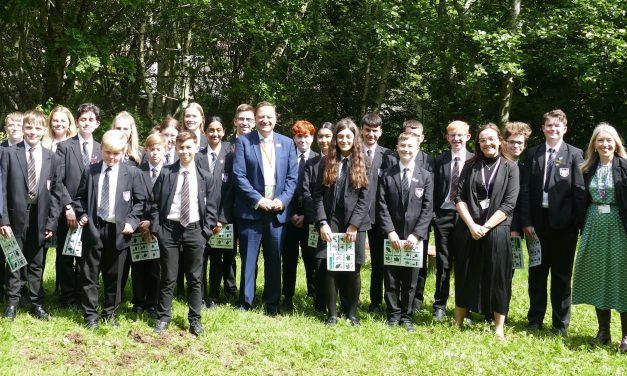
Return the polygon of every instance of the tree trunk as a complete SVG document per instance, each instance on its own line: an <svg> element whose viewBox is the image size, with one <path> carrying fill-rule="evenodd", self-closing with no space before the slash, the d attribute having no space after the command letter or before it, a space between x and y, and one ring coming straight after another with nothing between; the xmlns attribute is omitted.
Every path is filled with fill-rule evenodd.
<svg viewBox="0 0 627 376"><path fill-rule="evenodd" d="M391 49L387 49L386 54L384 59L384 63L379 78L379 82L375 99L375 108L372 110L376 113L378 113L384 101L387 88L389 74L392 66L392 53Z"/></svg>
<svg viewBox="0 0 627 376"><path fill-rule="evenodd" d="M502 79L501 86L500 113L499 119L502 126L509 121L513 98L514 86L514 76L509 72L504 75ZM521 4L521 0L510 0L510 13L509 26L511 34L515 34L519 28L519 20Z"/></svg>

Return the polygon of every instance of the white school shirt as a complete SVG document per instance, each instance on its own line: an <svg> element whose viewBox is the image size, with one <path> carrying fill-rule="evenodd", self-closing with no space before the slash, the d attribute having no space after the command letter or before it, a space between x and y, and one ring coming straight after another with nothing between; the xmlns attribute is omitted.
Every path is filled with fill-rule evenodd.
<svg viewBox="0 0 627 376"><path fill-rule="evenodd" d="M198 181L195 163L193 161L188 169L180 165L175 193L169 214L168 214L167 219L180 222L181 196L182 185L184 176L183 175L183 171L189 171L188 177L189 189L190 216L189 220L191 224L200 220L198 196Z"/></svg>

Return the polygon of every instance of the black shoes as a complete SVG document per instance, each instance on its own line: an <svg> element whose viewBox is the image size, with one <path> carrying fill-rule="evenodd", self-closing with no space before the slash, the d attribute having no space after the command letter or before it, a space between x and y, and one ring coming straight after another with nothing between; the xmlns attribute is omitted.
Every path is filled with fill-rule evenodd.
<svg viewBox="0 0 627 376"><path fill-rule="evenodd" d="M119 327L120 325L120 324L115 315L110 315L102 318L103 322L113 327Z"/></svg>
<svg viewBox="0 0 627 376"><path fill-rule="evenodd" d="M211 300L207 300L205 304L206 309L210 310L214 309L218 307L218 305L215 301Z"/></svg>
<svg viewBox="0 0 627 376"><path fill-rule="evenodd" d="M437 322L439 322L443 321L446 316L446 313L444 309L436 308L434 311L433 316L433 320Z"/></svg>
<svg viewBox="0 0 627 376"><path fill-rule="evenodd" d="M169 322L168 321L158 320L155 325L154 328L154 333L159 334L166 330L168 328L169 324Z"/></svg>
<svg viewBox="0 0 627 376"><path fill-rule="evenodd" d="M361 326L360 321L357 317L353 316L352 316L348 318L350 322L351 326Z"/></svg>
<svg viewBox="0 0 627 376"><path fill-rule="evenodd" d="M415 332L415 329L411 321L405 321L401 323L402 327L403 325L407 331L408 332Z"/></svg>
<svg viewBox="0 0 627 376"><path fill-rule="evenodd" d="M282 303L280 309L283 312L292 312L294 309L293 299L290 297L286 297Z"/></svg>
<svg viewBox="0 0 627 376"><path fill-rule="evenodd" d="M390 328L394 328L399 325L399 321L394 320L390 320L387 322L387 326Z"/></svg>
<svg viewBox="0 0 627 376"><path fill-rule="evenodd" d="M330 316L326 319L325 324L326 325L333 325L337 324L337 317L335 316Z"/></svg>
<svg viewBox="0 0 627 376"><path fill-rule="evenodd" d="M193 335L197 337L203 335L204 331L204 330L200 322L201 321L194 321L190 323L190 327L189 332ZM156 332L156 327L155 330Z"/></svg>
<svg viewBox="0 0 627 376"><path fill-rule="evenodd" d="M40 305L32 304L31 306L30 313L32 316L44 321L48 321L50 320L50 316L48 312Z"/></svg>
<svg viewBox="0 0 627 376"><path fill-rule="evenodd" d="M3 317L11 320L15 319L16 315L16 311L17 309L16 305L8 305L5 310Z"/></svg>
<svg viewBox="0 0 627 376"><path fill-rule="evenodd" d="M371 313L379 313L381 312L381 308L379 304L371 303L368 310Z"/></svg>
<svg viewBox="0 0 627 376"><path fill-rule="evenodd" d="M542 328L542 324L531 322L527 325L527 331L532 332L536 332L541 330Z"/></svg>
<svg viewBox="0 0 627 376"><path fill-rule="evenodd" d="M95 331L99 329L99 325L97 320L86 320L85 325L85 327L89 330Z"/></svg>

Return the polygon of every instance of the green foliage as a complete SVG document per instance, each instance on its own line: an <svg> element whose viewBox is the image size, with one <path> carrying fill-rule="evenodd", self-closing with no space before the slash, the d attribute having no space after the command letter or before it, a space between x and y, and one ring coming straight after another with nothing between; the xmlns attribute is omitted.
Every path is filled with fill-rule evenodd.
<svg viewBox="0 0 627 376"><path fill-rule="evenodd" d="M278 105L283 132L295 120L305 118L318 124L348 116L358 119L367 111L381 112L385 121L384 143L391 146L403 120L416 117L425 123L427 151L438 152L447 146L441 136L447 123L457 118L476 126L489 121L498 121L503 77L515 79L510 120L528 121L537 130L542 113L560 107L569 115L569 141L583 148L595 123L606 120L623 129L627 113L625 61L627 54L625 23L626 0L523 1L517 27L510 27L510 0L463 1L321 0L131 0L98 0L87 2L7 1L3 4L0 19L0 115L16 108L27 109L50 98L71 108L87 100L98 103L107 115L132 107L149 128L168 114L179 115L182 103L198 100L208 113L230 119L237 104L270 100Z"/></svg>

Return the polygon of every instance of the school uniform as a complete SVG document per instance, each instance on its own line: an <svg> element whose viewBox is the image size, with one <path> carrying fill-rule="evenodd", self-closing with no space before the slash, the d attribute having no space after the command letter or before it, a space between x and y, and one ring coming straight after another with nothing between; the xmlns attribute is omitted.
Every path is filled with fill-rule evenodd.
<svg viewBox="0 0 627 376"><path fill-rule="evenodd" d="M320 154L307 160L304 174L302 182L303 212L307 229L309 228L309 224L314 224L314 231L318 232L318 227L315 218L315 214L313 196L313 191L316 185L320 162L325 157ZM326 311L326 304L324 288L325 284L326 264L326 260L316 256L316 249L313 249L313 264L312 268L314 291L314 309L318 312L322 312Z"/></svg>
<svg viewBox="0 0 627 376"><path fill-rule="evenodd" d="M368 186L359 189L353 188L350 182L350 174L351 162L349 158L344 158L338 162L341 166L336 183L330 187L322 185L326 160L321 160L313 195L315 215L315 220L319 227L324 224L328 224L333 233L345 233L350 224L358 228L355 243L355 271L328 271L324 262L325 276L325 293L327 308L328 320L332 320L337 317L336 308L337 293L340 292L342 310L354 325L359 323L357 316L357 309L361 287L360 268L365 261L365 245L366 231L371 229L371 220L369 215L370 201L370 195ZM326 260L327 255L325 242L320 238L317 246L316 257Z"/></svg>
<svg viewBox="0 0 627 376"><path fill-rule="evenodd" d="M301 252L305 268L307 291L307 295L313 297L315 293L314 272L315 268L314 261L314 249L308 246L308 222L304 221L301 228L294 226L290 220L286 225L286 233L284 245L282 252L282 259L283 295L287 304L291 304L295 291L298 261L299 247ZM294 196L289 205L290 215L304 215L304 204L303 183L307 161L315 158L319 154L309 149L305 154L297 150L298 172L298 177L296 189Z"/></svg>
<svg viewBox="0 0 627 376"><path fill-rule="evenodd" d="M428 258L429 236L429 231L423 242L423 266L418 271L416 283L416 288L414 296L414 304L413 306L415 310L420 310L424 301L424 289L425 287L428 269ZM432 183L434 180L435 161L434 157L428 154L423 151L419 151L415 159L416 165L428 171L430 174ZM430 226L433 226L433 217L431 220Z"/></svg>
<svg viewBox="0 0 627 376"><path fill-rule="evenodd" d="M527 149L520 198L520 224L522 228L533 226L541 244L542 256L540 265L529 268L529 287L530 307L527 315L530 327L541 329L547 305L547 285L549 270L551 275L552 327L564 335L570 323L571 285L573 265L579 230L582 225L585 211L586 191L584 179L580 166L583 162L583 154L581 150L562 141L552 149L547 143Z"/></svg>
<svg viewBox="0 0 627 376"><path fill-rule="evenodd" d="M74 203L77 220L86 217L88 222L83 228L82 237L81 278L82 288L81 305L86 323L90 326L98 320L98 296L99 274L102 273L104 289L104 301L102 307L102 317L106 320L115 321L115 313L121 301L121 274L132 236L121 234L126 223L136 230L142 216L147 194L138 168L119 163L110 167L101 161L86 168L81 178Z"/></svg>
<svg viewBox="0 0 627 376"><path fill-rule="evenodd" d="M386 235L395 231L401 240L405 240L412 233L418 241L424 241L428 236L432 213L433 184L431 173L421 167L415 162L411 165L406 166L400 163L384 171L379 183L377 203L378 222ZM384 266L385 299L387 307L388 321L392 325L396 323L411 324L411 318L415 292L418 276L419 268L395 266Z"/></svg>
<svg viewBox="0 0 627 376"><path fill-rule="evenodd" d="M383 171L397 162L394 153L389 149L376 144L373 150L364 145L364 151L370 189L369 190L369 203L370 201L369 215L371 223L371 228L368 232L368 238L371 260L371 265L372 269L370 281L370 310L377 311L383 300L383 245L384 235L380 227L377 222L376 207L377 190L379 178Z"/></svg>
<svg viewBox="0 0 627 376"><path fill-rule="evenodd" d="M6 275L7 293L7 308L16 306L20 299L20 290L28 282L28 292L31 304L31 312L41 319L44 301L43 274L45 263L44 245L45 241L45 230L57 231L57 220L60 210L61 185L58 168L59 158L40 144L32 147L24 142L3 149L1 158L3 203L0 224L10 226L18 244L21 249L28 264L23 271L10 272L7 265Z"/></svg>
<svg viewBox="0 0 627 376"><path fill-rule="evenodd" d="M150 311L152 315L156 315L156 310L158 301L160 272L160 263L158 259L152 259L132 263L131 271L133 298L132 300L134 312L140 313L143 311ZM154 167L150 162L145 162L140 167L142 181L147 194L147 199L145 203L142 221L146 220L150 222L151 218L150 211L154 200L152 190L155 183L163 168L163 162Z"/></svg>
<svg viewBox="0 0 627 376"><path fill-rule="evenodd" d="M444 317L450 290L450 276L454 261L453 234L454 226L458 216L455 206L454 199L459 188L459 184L452 184L458 181L465 162L475 155L467 150L462 151L459 157L454 156L450 150L435 158L434 201L434 229L436 249L436 288L434 296L434 317L439 321ZM455 171L458 177L453 176Z"/></svg>
<svg viewBox="0 0 627 376"><path fill-rule="evenodd" d="M61 212L58 222L57 241L55 265L56 279L60 305L66 307L72 305L78 305L81 300L81 285L80 258L62 255L62 252L69 229L66 217L66 212L75 199L82 175L87 166L102 161L100 144L93 139L86 141L79 134L58 144L56 153L59 157L61 162L62 189Z"/></svg>
<svg viewBox="0 0 627 376"><path fill-rule="evenodd" d="M222 142L217 152L208 147L196 155L196 162L199 167L211 175L214 182L214 188L208 198L213 200L218 212L217 221L225 225L232 222L231 214L233 202L233 195L231 174L232 170L233 156L230 143ZM236 282L236 245L231 249L214 249L207 243L203 259L203 276L202 280L203 294L208 307L219 301L220 285L224 280L224 291L226 296L236 296L237 289Z"/></svg>
<svg viewBox="0 0 627 376"><path fill-rule="evenodd" d="M193 327L200 323L202 295L202 259L206 243L216 222L217 210L214 200L208 199L207 195L215 189L213 179L195 163L191 164L189 169L183 167L180 162L163 169L153 188L154 201L151 212L151 231L158 236L161 258L161 273L159 303L157 311L158 321L156 329L162 324L161 330L165 328L171 320L171 313L173 294L178 272L179 258L183 258L188 289L187 297L189 309L188 318Z"/></svg>

